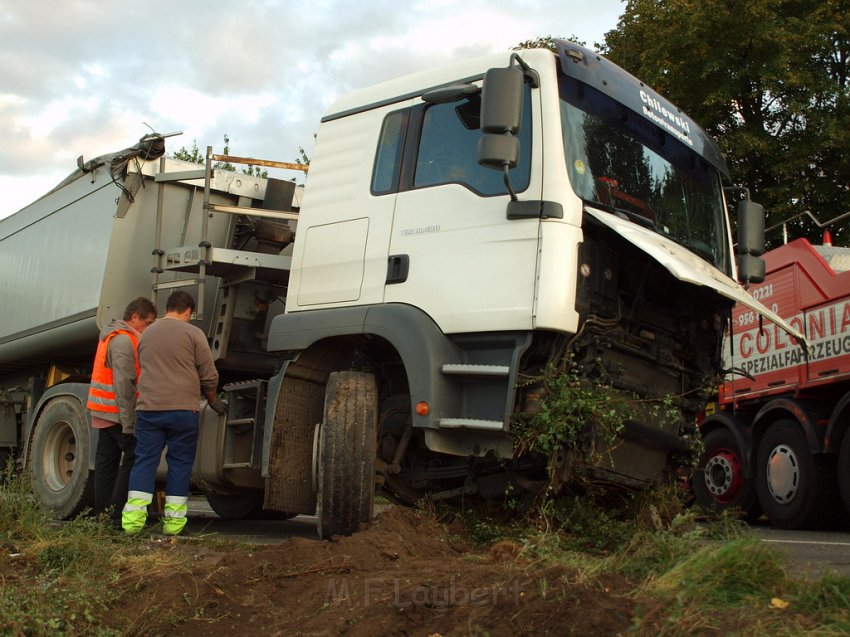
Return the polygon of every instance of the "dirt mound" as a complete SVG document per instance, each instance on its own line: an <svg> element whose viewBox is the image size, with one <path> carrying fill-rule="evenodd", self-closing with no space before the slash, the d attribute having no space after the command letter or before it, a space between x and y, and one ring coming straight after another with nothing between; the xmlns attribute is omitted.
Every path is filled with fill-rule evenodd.
<svg viewBox="0 0 850 637"><path fill-rule="evenodd" d="M634 585L616 576L588 582L563 567L543 567L520 559L518 546L504 541L485 551L477 551L430 517L409 509L391 508L356 535L326 541L292 538L273 546L256 546L235 549L233 545L212 546L186 538L151 541L147 572L140 576L138 568L128 569L118 584L125 592L115 606L110 626L139 635L208 635L237 634L241 637L283 635L350 635L354 637L381 635L611 635L623 633L633 624L634 601L628 594Z"/></svg>

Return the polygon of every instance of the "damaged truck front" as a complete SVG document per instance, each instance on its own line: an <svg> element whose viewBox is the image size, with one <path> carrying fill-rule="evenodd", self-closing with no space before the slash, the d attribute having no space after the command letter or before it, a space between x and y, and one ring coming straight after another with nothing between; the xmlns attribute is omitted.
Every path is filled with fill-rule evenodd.
<svg viewBox="0 0 850 637"><path fill-rule="evenodd" d="M268 346L290 359L275 381L287 395L315 394L312 416L290 426L316 432L315 456L286 452L286 444L272 446L269 471L291 474L266 492L267 506L288 511L308 509L292 487L314 457L319 511L350 511L349 523L329 524L323 532L350 531L368 512L374 472L379 486L399 500L436 499L474 492L499 497L509 485L540 485L553 459L517 452L516 419L541 406L541 377L568 364L580 383L598 387L633 405L665 403L665 413L640 407L624 418L624 429L591 465L557 453L563 472L576 470L631 488L656 484L688 459L695 420L721 367L721 343L734 301L743 302L775 320L732 277L756 281L762 272L763 217L759 206L746 199L739 210L739 254L736 262L722 183L728 169L716 145L695 122L645 85L592 51L560 40L556 51L528 50L469 62L380 85L339 100L322 120L299 222L285 314L273 321Z"/></svg>

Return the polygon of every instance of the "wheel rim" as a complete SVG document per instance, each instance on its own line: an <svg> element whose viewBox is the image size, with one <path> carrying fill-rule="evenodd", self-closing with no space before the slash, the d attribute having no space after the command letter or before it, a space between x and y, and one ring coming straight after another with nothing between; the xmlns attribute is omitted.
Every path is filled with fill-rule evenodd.
<svg viewBox="0 0 850 637"><path fill-rule="evenodd" d="M76 469L77 461L77 441L71 425L66 421L58 421L53 426L46 440L46 447L47 453L44 454L43 471L45 486L54 491L60 491L66 487L71 480Z"/></svg>
<svg viewBox="0 0 850 637"><path fill-rule="evenodd" d="M725 504L735 501L741 493L743 482L743 473L742 464L736 454L727 449L719 449L706 463L704 471L704 479L708 490L718 502Z"/></svg>
<svg viewBox="0 0 850 637"><path fill-rule="evenodd" d="M798 460L792 449L786 445L778 445L773 449L768 457L767 466L767 485L771 494L775 501L781 504L786 504L793 500L798 490L800 477Z"/></svg>

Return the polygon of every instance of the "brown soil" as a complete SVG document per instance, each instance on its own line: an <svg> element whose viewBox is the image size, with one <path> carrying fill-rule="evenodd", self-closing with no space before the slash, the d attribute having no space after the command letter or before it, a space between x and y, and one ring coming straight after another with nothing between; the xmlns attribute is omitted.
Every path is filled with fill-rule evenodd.
<svg viewBox="0 0 850 637"><path fill-rule="evenodd" d="M390 508L357 534L328 542L295 537L272 546L215 545L186 538L151 540L150 569L128 568L117 584L125 591L115 604L108 624L124 633L143 635L241 636L308 635L392 636L421 635L623 635L635 624L636 606L634 583L613 574L589 581L563 566L545 566L520 557L518 545L505 540L484 551L471 548L459 529L450 528L414 510Z"/></svg>

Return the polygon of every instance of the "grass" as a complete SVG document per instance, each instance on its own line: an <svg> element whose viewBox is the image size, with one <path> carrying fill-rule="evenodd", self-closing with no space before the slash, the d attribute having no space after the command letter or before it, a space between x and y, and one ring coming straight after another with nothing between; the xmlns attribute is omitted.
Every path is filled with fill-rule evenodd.
<svg viewBox="0 0 850 637"><path fill-rule="evenodd" d="M510 517L500 522L492 512L467 511L459 515L468 528L467 536L483 547L506 542L516 547L531 572L542 572L549 566L562 566L570 581L598 587L605 578L616 577L627 582L628 596L634 601L633 632L638 635L850 635L850 578L827 574L817 578L800 578L788 573L781 555L755 538L747 528L729 514L708 520L685 508L679 491L669 488L649 493L599 497L589 491L554 499L525 512L510 507ZM111 637L117 635L144 635L160 613L175 612L152 605L140 610L135 624L113 629L115 608L139 595L154 574L171 573L178 577L190 573L183 552L151 549L150 543L123 536L86 517L56 525L37 505L24 478L8 477L0 488L0 635ZM541 585L554 593L559 582L543 580ZM226 543L229 551L252 550L237 543ZM197 541L224 544L217 537Z"/></svg>
<svg viewBox="0 0 850 637"><path fill-rule="evenodd" d="M117 585L128 557L139 551L138 543L126 538L89 517L81 517L66 523L57 523L42 509L30 492L28 476L15 476L7 471L0 492L0 602L0 634L21 636L90 635L97 637L109 637L126 634L126 630L110 629L104 620L109 614L110 604L122 594L121 587ZM139 572L156 568L157 555L146 555L139 567Z"/></svg>
<svg viewBox="0 0 850 637"><path fill-rule="evenodd" d="M668 488L641 494L600 498L586 492L553 499L527 513L525 520L509 522L501 531L497 523L484 524L477 514L469 518L473 538L485 541L506 536L521 537L523 556L535 564L566 566L574 571L578 579L587 581L609 574L625 575L633 584L632 596L638 604L633 631L641 635L681 635L704 634L737 635L850 635L850 578L829 574L816 578L801 578L787 572L782 555L758 539L731 511L711 518L687 508L678 489Z"/></svg>

